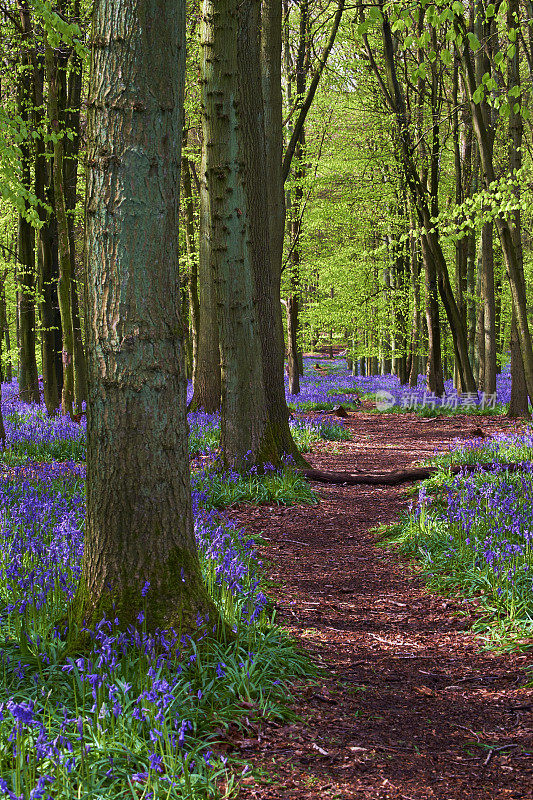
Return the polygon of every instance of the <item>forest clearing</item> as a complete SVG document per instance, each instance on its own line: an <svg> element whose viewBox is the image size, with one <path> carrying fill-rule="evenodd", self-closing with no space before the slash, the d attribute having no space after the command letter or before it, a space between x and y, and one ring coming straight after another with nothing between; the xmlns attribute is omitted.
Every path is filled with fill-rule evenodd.
<svg viewBox="0 0 533 800"><path fill-rule="evenodd" d="M17 800L509 800L533 797L533 319L532 156L533 4L527 0L370 0L53 0L0 0L0 799Z"/></svg>

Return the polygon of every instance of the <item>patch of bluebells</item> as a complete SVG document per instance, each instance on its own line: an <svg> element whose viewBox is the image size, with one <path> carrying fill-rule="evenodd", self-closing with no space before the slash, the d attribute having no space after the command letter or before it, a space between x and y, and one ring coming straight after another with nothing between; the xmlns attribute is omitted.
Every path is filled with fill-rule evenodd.
<svg viewBox="0 0 533 800"><path fill-rule="evenodd" d="M0 625L3 639L0 662L3 677L0 701L0 738L3 766L0 781L0 798L110 797L136 785L145 797L184 797L193 784L202 787L225 770L225 760L198 746L198 727L215 729L212 695L218 685L226 685L230 659L222 656L200 665L197 658L198 641L209 631L209 620L198 620L201 631L195 642L168 630L150 636L143 632L141 613L138 628L120 632L114 621L103 620L92 633L94 648L90 657L70 659L61 671L63 641L54 621L62 617L75 593L82 563L85 513L85 464L73 461L26 461L19 465L0 464ZM240 528L217 515L209 506L208 486L193 492L195 532L203 569L213 596L228 623L247 642L261 643L261 615L267 602L260 586L259 565L252 540ZM86 429L60 417L51 421L40 417L40 407L19 404L12 385L4 387L4 414L10 415L19 434L18 442L43 440L48 447L56 436L67 441ZM248 644L231 679L236 695L248 696L253 655ZM196 414L193 421L199 426L217 426L216 416ZM112 757L102 762L108 738ZM150 586L144 586L143 592L149 602ZM101 785L103 794L97 794L95 787Z"/></svg>
<svg viewBox="0 0 533 800"><path fill-rule="evenodd" d="M477 593L482 592L486 602L502 617L531 626L533 621L533 431L529 429L526 433L518 435L499 434L486 441L456 442L451 449L452 461L480 464L479 468L444 480L441 502L434 502L423 485L419 491L418 502L411 508L410 529L426 561L428 574L438 581L443 575ZM511 462L515 465L512 472L507 467Z"/></svg>
<svg viewBox="0 0 533 800"><path fill-rule="evenodd" d="M318 360L321 366L328 368L328 375L320 374L313 368L318 359L304 358L304 374L300 379L301 394L291 396L288 392L288 381L286 377L286 399L296 410L309 408L309 404L319 405L328 404L346 404L354 401L354 389L361 395L374 395L379 391L388 392L394 399L396 409L424 406L438 408L444 405L450 408L466 406L475 407L488 403L488 398L484 399L481 392L457 398L457 393L451 380L444 381L445 395L442 399L435 397L428 391L426 377L419 374L416 388L401 384L397 376L390 374L373 376L353 375L346 367L346 361L323 359ZM511 378L507 367L497 377L496 405L509 403L511 388Z"/></svg>

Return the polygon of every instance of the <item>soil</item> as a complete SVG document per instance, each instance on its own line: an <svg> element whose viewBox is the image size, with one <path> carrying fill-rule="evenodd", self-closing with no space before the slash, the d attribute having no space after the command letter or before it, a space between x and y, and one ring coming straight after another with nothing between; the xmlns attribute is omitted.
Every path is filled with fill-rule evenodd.
<svg viewBox="0 0 533 800"><path fill-rule="evenodd" d="M239 508L232 510L231 518L263 536L262 558L272 584L270 594L277 609L277 619L325 671L314 685L305 684L295 691L297 721L285 724L262 723L234 741L238 751L255 770L242 780L239 797L246 800L316 800L323 798L389 800L512 800L533 797L533 691L526 668L532 664L531 651L498 652L484 649L484 641L469 630L479 613L475 601L442 597L427 591L415 568L396 553L379 546L375 526L396 522L411 498L409 486L349 486L313 484L321 502L317 506ZM403 469L447 446L456 438L467 438L480 427L485 435L518 427L501 417L440 417L426 421L410 415L375 415L363 411L350 414L347 422L354 436L351 442L321 444L308 458L313 467L338 471L383 471Z"/></svg>

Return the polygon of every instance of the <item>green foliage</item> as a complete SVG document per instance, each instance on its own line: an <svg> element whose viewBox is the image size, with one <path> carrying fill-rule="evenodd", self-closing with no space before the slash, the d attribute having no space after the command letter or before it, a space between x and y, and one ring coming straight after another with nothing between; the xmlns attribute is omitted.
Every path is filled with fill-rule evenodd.
<svg viewBox="0 0 533 800"><path fill-rule="evenodd" d="M252 473L242 474L213 469L207 472L193 474L193 487L200 492L205 492L206 498L206 508L222 509L237 503L291 505L299 503L314 504L318 502L316 495L311 489L308 482L294 469L288 467L280 471L272 471L262 475Z"/></svg>

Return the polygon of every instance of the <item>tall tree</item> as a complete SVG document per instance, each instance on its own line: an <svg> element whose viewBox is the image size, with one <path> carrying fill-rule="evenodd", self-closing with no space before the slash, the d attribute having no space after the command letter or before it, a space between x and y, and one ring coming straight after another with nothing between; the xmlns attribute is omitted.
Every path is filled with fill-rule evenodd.
<svg viewBox="0 0 533 800"><path fill-rule="evenodd" d="M73 415L75 392L75 373L74 364L75 354L71 291L73 255L71 251L72 242L69 230L64 175L64 121L60 117L60 110L63 105L61 97L63 83L59 71L58 59L47 38L45 45L45 53L46 71L49 89L49 110L50 124L54 139L53 162L53 177L54 203L58 236L59 267L58 284L58 296L63 336L62 361L63 367L63 380L61 406L63 414Z"/></svg>
<svg viewBox="0 0 533 800"><path fill-rule="evenodd" d="M509 417L514 418L523 417L530 418L529 401L517 329L516 314L513 308L512 313L510 346L511 354L511 394L509 408ZM522 164L523 121L521 112L513 97L509 105L509 173L516 178ZM523 277L523 257L521 212L518 207L511 217L513 243L516 251L520 273ZM515 87L520 88L520 40L517 40L514 52L508 62L508 92L515 91ZM509 31L519 27L519 0L509 0L507 22ZM520 198L520 190L517 185L516 196Z"/></svg>
<svg viewBox="0 0 533 800"><path fill-rule="evenodd" d="M191 410L202 409L209 413L214 413L220 409L221 399L221 373L215 278L212 266L211 220L210 213L206 171L208 155L207 144L205 138L202 145L202 159L199 182L199 205L198 284L197 347L195 363L193 370L193 395L190 406ZM190 310L192 315L196 313L193 305Z"/></svg>
<svg viewBox="0 0 533 800"><path fill-rule="evenodd" d="M73 614L96 623L112 606L121 623L134 623L145 604L147 628L178 626L185 632L195 629L197 614L215 613L202 580L193 532L186 420L183 339L179 315L180 289L177 246L180 155L183 123L183 86L185 66L185 0L99 0L95 8L90 88L88 102L87 277L87 320L89 367L87 486L87 525L82 576ZM149 581L151 590L145 602L142 590Z"/></svg>
<svg viewBox="0 0 533 800"><path fill-rule="evenodd" d="M431 136L428 180L422 180L418 172L414 158L416 148L409 122L409 115L404 92L399 80L396 59L397 48L394 43L390 20L384 3L380 0L379 7L381 12L383 72L380 70L366 34L364 40L367 57L388 106L395 118L397 145L404 171L404 180L411 196L421 230L422 253L426 271L426 288L430 303L428 310L428 329L431 351L435 354L433 361L433 374L429 375L430 387L439 394L444 393L438 362L438 352L440 348L440 332L437 325L435 287L437 286L445 310L452 335L455 354L463 388L471 393L477 389L468 355L466 332L452 289L438 230L432 221L438 212L438 177L441 148L440 111L442 103L440 81L436 73L432 72L431 89ZM438 43L432 39L432 45L435 50Z"/></svg>
<svg viewBox="0 0 533 800"><path fill-rule="evenodd" d="M206 173L209 202L211 261L215 279L222 380L221 425L221 447L226 463L240 470L248 464L272 460L263 378L263 363L254 295L254 285L248 200L245 190L245 156L242 145L241 126L245 125L238 79L238 27L248 9L248 2L243 3L240 13L237 0L224 0L215 4L212 0L204 0L203 13L202 48L203 93L202 102L204 140L207 144L206 155Z"/></svg>
<svg viewBox="0 0 533 800"><path fill-rule="evenodd" d="M28 205L25 201L26 210L18 215L18 274L20 285L18 308L20 353L19 376L19 389L21 399L27 402L39 402L40 398L36 357L35 318L35 282L36 276L35 253L35 233L27 214ZM18 0L22 36L20 61L17 73L17 96L18 113L23 124L29 131L34 103L34 74L31 55L32 35L30 12L25 0ZM20 145L21 168L21 181L28 195L32 190L32 176L31 172L32 146L30 137L26 136Z"/></svg>

